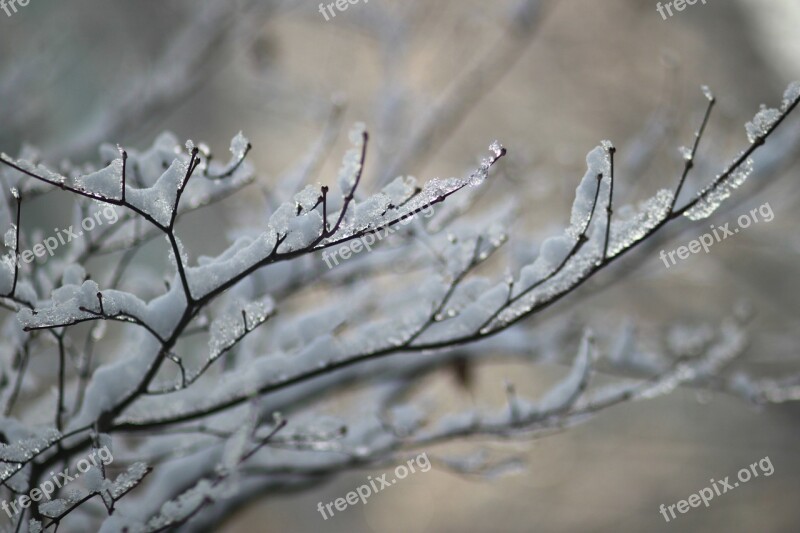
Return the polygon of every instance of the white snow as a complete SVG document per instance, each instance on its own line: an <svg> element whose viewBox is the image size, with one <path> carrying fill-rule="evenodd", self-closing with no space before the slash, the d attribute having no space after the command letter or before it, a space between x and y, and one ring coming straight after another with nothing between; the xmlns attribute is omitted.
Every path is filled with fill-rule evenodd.
<svg viewBox="0 0 800 533"><path fill-rule="evenodd" d="M700 193L705 195L690 209L685 212L685 216L692 220L701 220L713 214L723 201L730 197L733 191L743 184L753 171L753 160L750 157L735 169L715 187L709 186ZM718 175L715 182L719 177Z"/></svg>
<svg viewBox="0 0 800 533"><path fill-rule="evenodd" d="M153 218L156 222L165 227L169 225L176 201L178 189L181 185L187 173L188 163L175 159L165 172L164 171L153 186L145 189L134 188L129 185L126 186L126 199L132 206L136 207Z"/></svg>
<svg viewBox="0 0 800 533"><path fill-rule="evenodd" d="M122 175L123 163L121 158L116 158L106 167L98 171L78 177L75 181L78 188L97 196L112 199L120 199L122 192Z"/></svg>
<svg viewBox="0 0 800 533"><path fill-rule="evenodd" d="M772 108L767 108L763 103L760 110L755 116L752 121L748 122L745 127L747 134L748 140L752 143L764 138L782 115L780 110Z"/></svg>

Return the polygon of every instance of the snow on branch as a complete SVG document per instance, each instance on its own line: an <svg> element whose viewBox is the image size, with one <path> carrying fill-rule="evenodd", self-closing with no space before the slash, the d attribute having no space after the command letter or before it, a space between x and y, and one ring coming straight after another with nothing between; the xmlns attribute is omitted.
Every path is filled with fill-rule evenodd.
<svg viewBox="0 0 800 533"><path fill-rule="evenodd" d="M27 147L16 158L1 154L2 176L16 202L3 212L8 218L5 247L18 252L20 240L31 238L21 226L23 201L48 187L62 189L77 198L76 217L102 204L122 210L118 223L102 230L86 244L68 243L66 256L43 265L0 264L0 296L8 319L2 326L16 360L2 361L5 383L1 481L13 491L26 492L47 472L96 444L99 435L125 443L148 435L139 446L120 446L118 476L93 471L91 487L79 494L66 491L31 512L31 527L56 527L63 520L104 512L106 530L159 531L177 527L241 494L242 485L272 491L314 483L355 465L375 465L415 448L477 435L503 439L541 435L573 425L622 402L662 396L680 386L720 390L756 401L786 401L798 399L798 379L767 380L729 371L748 345L742 319L734 318L700 332L690 349L672 342L673 354L641 353L627 330L614 343L586 333L575 347L578 334L562 324L532 337L512 326L575 293L585 282L683 216L694 221L710 216L753 171L753 157L800 102L800 84L790 85L778 109L763 108L745 128L750 144L692 197L683 198L716 98L706 89L707 108L673 187L660 189L636 206L620 204L615 146L606 140L590 151L563 229L499 278L495 268L512 239L509 204L487 209L472 221L460 219L507 151L495 141L474 169L459 177L431 179L420 186L400 175L373 183L366 172L371 140L362 124L353 128L334 186L303 182L281 204L256 207L269 215L252 226L232 233L215 256L198 256L183 245L181 215L221 200L253 182L255 172L246 158L256 148L240 133L232 139L228 162L216 162L207 146L164 133L144 152L103 144L99 166L49 168ZM545 391L523 391L510 380L504 385L508 402L499 409L470 408L435 418L414 395L420 379L442 368L458 366L463 386L469 386L468 366L498 359L495 353L568 365L564 377ZM44 386L40 375L29 371L29 359L46 357L49 349L54 356L55 394L36 401L35 412L52 412L53 428L31 428L16 419L29 408L17 400ZM159 235L170 259L165 282L127 277L137 249ZM360 411L334 423L318 414L318 403L353 385L363 385ZM377 247L336 272L323 269L320 252L370 236ZM514 470L513 459L492 462L479 454L466 459L444 457L437 462L455 471L488 475ZM120 259L108 280L87 274L86 262L101 256ZM462 193L471 198L427 222L415 216ZM603 372L615 378L612 384L596 385L591 376ZM95 361L96 345L107 347ZM318 166L317 156L302 168Z"/></svg>

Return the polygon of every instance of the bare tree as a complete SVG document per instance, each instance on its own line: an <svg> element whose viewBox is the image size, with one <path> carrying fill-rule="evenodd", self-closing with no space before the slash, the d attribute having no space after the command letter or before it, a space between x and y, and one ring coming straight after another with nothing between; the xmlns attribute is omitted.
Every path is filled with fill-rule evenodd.
<svg viewBox="0 0 800 533"><path fill-rule="evenodd" d="M747 312L736 309L716 326L685 327L664 353L641 350L633 327L609 335L577 330L563 311L531 331L514 326L572 295L573 300L605 285L584 286L613 264L631 268L640 260L629 252L653 249L680 219L703 220L720 208L751 173L758 155L766 174L780 172L798 133L778 130L800 102L800 83L790 84L777 108L763 108L746 127L750 143L696 192L686 191L716 99L705 87L706 108L675 182L638 206L618 205L616 147L606 140L588 154L565 232L546 239L526 264L497 276L498 249L528 245L508 238L514 211L504 204L478 217L465 217L507 152L496 140L480 164L462 177L415 182L396 175L428 159L488 86L510 68L536 29L538 1L517 4L510 34L463 73L405 137L387 125L406 121L414 106L388 105L379 131L402 149L379 151L378 191L364 192L363 172L371 141L364 124L349 131L350 148L332 185L310 184L338 135L342 104L335 103L319 140L245 218L269 212L269 219L239 228L227 248L214 257L196 257L181 243L179 225L185 216L254 186L255 171L247 158L253 147L241 133L231 141L229 161L220 162L205 145L162 133L146 151L101 144L99 163L53 169L29 146L16 157L1 154L7 250L0 267L4 338L14 354L2 359L0 481L12 500L28 502L6 510L18 531L51 529L125 531L202 530L220 522L240 506L265 494L315 486L349 469L387 464L432 445L479 436L497 439L532 438L570 427L620 403L662 396L681 386L723 391L758 403L797 400L800 376L769 378L751 376L735 365L747 346ZM182 98L201 82L192 69L225 36L222 4L212 2L197 14L171 47L176 56L155 68L159 84L141 102L137 89L119 96L118 113L103 112L70 142L46 155L74 153ZM506 357L533 364L552 359L569 366L566 376L537 398L528 397L507 381L507 402L501 409L473 408L442 414L433 412L421 398L419 380L443 368L457 368L467 383L469 364ZM30 200L56 188L73 195L73 227L46 237L25 231L25 208ZM131 265L144 245L160 238L172 265L165 280L134 273ZM478 453L467 458L434 457L439 468L485 475L505 468L514 458L489 459ZM319 408L346 389L356 390L359 407L333 420ZM387 49L397 44L417 4L411 3L406 17L384 17ZM79 466L81 481L53 476L104 452L107 460ZM387 77L387 91L402 91L397 72ZM614 378L600 386L590 381L597 371ZM165 76L174 61L184 66L177 76ZM106 261L95 272L87 268L91 261Z"/></svg>
<svg viewBox="0 0 800 533"><path fill-rule="evenodd" d="M355 128L337 180L339 191L309 185L273 212L266 227L241 237L215 258L200 258L193 267L175 229L178 218L245 185L253 174L245 159L251 144L240 134L231 143L232 160L222 165L190 141L183 148L172 136L163 136L145 153L101 151L112 163L93 172L60 174L34 162L2 156L16 219L6 238L14 253L3 263L2 294L19 325L12 328L19 360L4 412L11 415L34 354L47 353L46 343L56 344L58 356L58 391L49 428L31 428L19 420L4 429L4 483L13 491L24 494L35 488L50 469L64 466L93 447L154 432L134 453L115 443L116 464L126 468L114 481L102 471L88 490L29 508L32 524L57 525L75 510L105 506L109 527L149 530L165 530L187 521L243 483L269 488L310 483L349 466L375 463L414 448L469 435L535 434L572 424L620 402L662 394L683 383L726 388L770 400L795 383L745 384L741 375L728 382L721 372L743 350L744 336L736 319L723 321L718 332L700 343L701 357L651 360L649 369L622 352L610 362L642 376L589 390L589 379L597 357L592 335L586 334L568 377L536 402L523 398L509 383L507 408L499 412L462 411L434 421L426 420L409 393L416 377L447 361L464 346L499 336L513 325L555 303L674 220L685 216L695 220L709 216L752 171L752 157L800 102L800 85L791 85L779 109L763 109L748 126L751 143L721 173L685 203L678 204L715 101L707 88L708 107L677 183L621 217L614 210L615 148L608 141L590 152L565 233L545 240L535 261L498 282L473 273L507 241L502 219L462 225L453 217L434 232L414 216L466 188L481 186L506 150L493 142L488 157L466 177L429 181L420 189L399 178L377 193L357 199L369 139L365 129ZM61 265L60 286L38 286L21 273L20 228L27 193L38 188L30 179L79 196L76 218L85 231L101 209L121 209L117 222L85 240L69 241L70 259ZM413 239L395 250L413 258L415 286L387 287L377 276L385 260L368 254L345 269L361 283L342 285L348 296L304 310L279 310L292 292L307 290L321 270L318 253L352 242L374 243L379 232L414 221L414 235L427 244L428 258L412 255ZM147 302L120 287L128 259L144 241L163 234L175 272L163 293ZM386 384L369 389L369 414L328 433L317 428L309 405L348 383L378 374ZM89 345L102 336L96 325L107 320L127 323L114 358L96 367ZM124 252L109 280L87 279L81 261L111 251ZM303 264L285 272L281 282L242 283L269 268L288 261ZM209 336L205 355L192 355L185 339L201 334ZM149 516L128 515L123 504L129 491ZM93 322L81 352L76 326ZM158 481L131 492L153 470ZM298 413L299 422L289 424L278 412ZM276 461L272 448L293 449ZM308 462L299 451L323 456ZM421 357L388 358L395 354L425 354ZM191 460L193 476L184 478Z"/></svg>

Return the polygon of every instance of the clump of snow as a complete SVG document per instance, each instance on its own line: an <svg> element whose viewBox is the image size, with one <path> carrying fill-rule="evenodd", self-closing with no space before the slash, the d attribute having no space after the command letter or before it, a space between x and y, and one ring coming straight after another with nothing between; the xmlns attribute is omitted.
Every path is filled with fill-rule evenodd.
<svg viewBox="0 0 800 533"><path fill-rule="evenodd" d="M699 194L700 198L695 205L684 213L686 217L692 220L701 220L713 214L723 201L730 197L733 191L743 184L753 171L753 160L748 158L715 186L712 185L705 189ZM720 178L718 175L714 182Z"/></svg>
<svg viewBox="0 0 800 533"><path fill-rule="evenodd" d="M782 111L787 111L789 107L799 100L800 100L800 81L794 81L789 84L783 95L782 106Z"/></svg>
<svg viewBox="0 0 800 533"><path fill-rule="evenodd" d="M24 463L51 446L61 438L61 433L54 429L49 429L38 436L19 440L9 444L4 444L0 443L0 461L14 463ZM3 482L6 478L2 478Z"/></svg>
<svg viewBox="0 0 800 533"><path fill-rule="evenodd" d="M302 191L294 195L294 199L296 207L299 212L308 211L312 210L318 203L321 196L320 187L318 186L307 185Z"/></svg>
<svg viewBox="0 0 800 533"><path fill-rule="evenodd" d="M243 336L246 331L251 331L267 320L274 312L274 303L270 298L263 301L249 302L244 307L234 312L225 313L213 321L210 328L210 336L208 342L210 358L215 358L235 344L237 340ZM247 322L245 331L245 318Z"/></svg>
<svg viewBox="0 0 800 533"><path fill-rule="evenodd" d="M527 289L551 273L562 263L576 243L575 239L564 235L548 237L541 245L539 254L534 262L523 267L520 273L520 277L516 287L516 292L518 293Z"/></svg>
<svg viewBox="0 0 800 533"><path fill-rule="evenodd" d="M575 197L572 208L570 223L567 234L576 239L586 230L589 223L595 198L598 194L598 187L600 187L598 199L598 208L607 197L610 180L610 161L607 149L599 145L586 156L587 171L576 189ZM598 180L598 176L602 176L602 180Z"/></svg>
<svg viewBox="0 0 800 533"><path fill-rule="evenodd" d="M540 413L550 413L557 412L569 407L584 392L590 376L593 360L596 356L591 333L587 332L582 339L579 352L568 376L545 394L539 401L536 408Z"/></svg>
<svg viewBox="0 0 800 533"><path fill-rule="evenodd" d="M249 149L250 143L247 137L246 138L240 130L232 140L230 146L230 151L234 158L240 160L244 158L248 149Z"/></svg>
<svg viewBox="0 0 800 533"><path fill-rule="evenodd" d="M11 224L11 226L4 235L4 245L9 248L15 249L17 242L17 229L15 224Z"/></svg>
<svg viewBox="0 0 800 533"><path fill-rule="evenodd" d="M129 203L153 218L157 223L165 227L169 225L175 205L179 188L182 184L188 172L188 163L176 158L169 167L161 175L153 186L145 189L139 189L128 186L126 188L126 198Z"/></svg>
<svg viewBox="0 0 800 533"><path fill-rule="evenodd" d="M337 180L341 193L346 196L350 193L355 185L357 177L361 171L361 159L366 129L364 123L356 123L349 133L349 139L353 147L345 153Z"/></svg>
<svg viewBox="0 0 800 533"><path fill-rule="evenodd" d="M148 521L147 528L151 531L165 529L173 524L179 523L192 515L202 506L209 502L213 502L225 495L226 487L213 484L210 480L203 479L191 488L185 491L176 498L165 503L161 508L159 514Z"/></svg>
<svg viewBox="0 0 800 533"><path fill-rule="evenodd" d="M410 198L415 191L416 181L413 177L398 177L383 188L381 192L388 197L392 205L399 206Z"/></svg>
<svg viewBox="0 0 800 533"><path fill-rule="evenodd" d="M49 518L57 518L66 512L69 507L71 502L65 499L56 498L54 499L40 503L38 507L41 514Z"/></svg>
<svg viewBox="0 0 800 533"><path fill-rule="evenodd" d="M715 97L712 91L709 86L705 85L704 84L701 88L701 89L705 97L710 101L714 101Z"/></svg>
<svg viewBox="0 0 800 533"><path fill-rule="evenodd" d="M654 196L639 204L638 209L635 209L631 206L624 206L617 210L611 225L608 252L608 256L612 257L633 245L644 237L670 214L674 196L674 191L666 189L661 189Z"/></svg>
<svg viewBox="0 0 800 533"><path fill-rule="evenodd" d="M762 104L760 111L755 116L753 120L747 123L745 127L748 139L752 144L764 138L769 132L782 115L782 112L777 109L769 108Z"/></svg>
<svg viewBox="0 0 800 533"><path fill-rule="evenodd" d="M469 177L469 186L480 186L488 177L489 170L496 161L505 154L506 150L496 139L490 144L489 149L493 154L491 158L483 158L480 165Z"/></svg>
<svg viewBox="0 0 800 533"><path fill-rule="evenodd" d="M120 199L122 195L122 178L123 162L121 158L116 158L106 167L98 171L78 177L75 181L78 188L91 194L97 196L110 199Z"/></svg>
<svg viewBox="0 0 800 533"><path fill-rule="evenodd" d="M136 487L149 472L151 468L144 462L135 462L129 466L126 470L118 475L113 482L108 482L104 488L108 491L111 497L115 499Z"/></svg>

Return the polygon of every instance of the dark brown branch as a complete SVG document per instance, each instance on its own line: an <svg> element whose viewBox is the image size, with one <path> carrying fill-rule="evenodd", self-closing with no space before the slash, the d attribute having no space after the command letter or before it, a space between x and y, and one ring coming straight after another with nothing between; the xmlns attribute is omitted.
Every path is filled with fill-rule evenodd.
<svg viewBox="0 0 800 533"><path fill-rule="evenodd" d="M669 223L682 215L702 198L702 193L691 202L679 210L667 215L647 232L614 255L592 265L566 289L535 305L525 312L493 328L483 328L474 333L442 341L398 347L390 346L332 363L324 368L311 369L304 373L288 377L283 380L265 385L258 390L258 395L268 394L360 363L401 352L416 352L457 347L463 344L472 343L504 331L518 322L556 303L579 288L590 278L598 272L618 260ZM249 394L246 396L234 397L211 406L174 416L143 422L126 422L113 425L108 431L136 431L186 422L211 415L239 404L253 396ZM799 98L787 106L779 118L762 138L761 142L753 144L729 166L727 170L712 183L712 187L717 185L727 177L758 149L796 107L800 102ZM574 248L567 260L577 251Z"/></svg>
<svg viewBox="0 0 800 533"><path fill-rule="evenodd" d="M21 205L22 199L19 190L15 196L17 209L16 212L15 243L14 266L14 273L12 287L9 296L13 297L16 291L16 287L18 282L18 278L20 263L19 259L20 237L21 209Z"/></svg>
<svg viewBox="0 0 800 533"><path fill-rule="evenodd" d="M60 432L63 428L63 424L62 417L65 411L65 406L64 402L65 398L65 376L66 366L64 344L63 330L60 334L56 334L59 356L58 387L58 394L56 414L55 419L56 427Z"/></svg>
<svg viewBox="0 0 800 533"><path fill-rule="evenodd" d="M703 135L710 118L716 100L713 96L708 99L708 104L705 110L701 124L695 135L694 142L688 157L684 159L684 169L674 193L669 212L673 211L686 180L690 172L694 166L694 161Z"/></svg>
<svg viewBox="0 0 800 533"><path fill-rule="evenodd" d="M171 216L169 225L167 227L168 231L172 231L174 227L175 221L178 213L178 209L182 195L186 188L195 170L200 163L200 159L198 156L198 148L194 147L190 154L190 159L187 165L187 169L184 177L177 190L176 197Z"/></svg>
<svg viewBox="0 0 800 533"><path fill-rule="evenodd" d="M323 231L322 235L327 238L335 234L338 230L347 212L350 203L353 201L356 190L358 187L363 173L366 156L367 147L369 138L368 134L365 130L362 134L362 143L359 168L356 174L353 186L345 198L337 221L332 230L328 232Z"/></svg>
<svg viewBox="0 0 800 533"><path fill-rule="evenodd" d="M21 167L12 161L8 160L0 153L0 163L4 164L30 177L72 193L89 199L124 207L128 208L155 226L163 231L167 229L160 224L149 214L125 201L118 199L111 198L96 194L69 186L63 183L55 183L35 173Z"/></svg>
<svg viewBox="0 0 800 533"><path fill-rule="evenodd" d="M609 182L609 192L608 201L606 205L606 223L604 243L601 262L606 259L608 254L608 248L610 240L610 235L613 213L613 191L615 176L615 171L614 160L616 149L613 145L607 148L607 154L609 158L610 171Z"/></svg>
<svg viewBox="0 0 800 533"><path fill-rule="evenodd" d="M120 149L122 161L122 165L121 194L121 198L122 202L126 202L126 184L127 168L127 164L128 154L124 149Z"/></svg>
<svg viewBox="0 0 800 533"><path fill-rule="evenodd" d="M242 154L229 168L224 170L219 174L209 174L208 170L211 157L207 157L207 165L204 170L203 177L210 180L219 180L227 178L234 174L244 162L249 152L251 151L252 147L251 143L248 143Z"/></svg>
<svg viewBox="0 0 800 533"><path fill-rule="evenodd" d="M504 310L537 288L558 275L564 270L572 258L576 256L588 240L587 234L595 215L602 183L603 174L597 174L597 185L589 217L581 232L578 236L574 245L559 265L554 268L549 274L520 291L520 293L513 297L508 299L506 303L498 309L478 328L478 332L482 331L490 325L500 314Z"/></svg>
<svg viewBox="0 0 800 533"><path fill-rule="evenodd" d="M214 354L207 358L201 368L190 378L186 377L185 368L181 365L181 383L179 386L167 387L150 391L149 389L145 394L153 396L173 393L185 389L195 383L210 367L215 362L222 356L230 351L252 332L256 330L261 325L274 316L274 312L269 314L264 320L251 327L248 325L245 309L241 311L244 326L244 330L242 334L233 339L230 344L221 349L218 354Z"/></svg>

